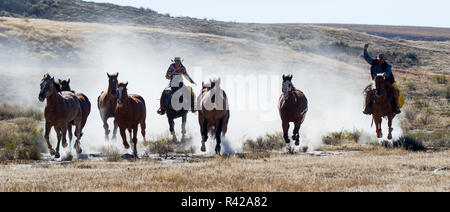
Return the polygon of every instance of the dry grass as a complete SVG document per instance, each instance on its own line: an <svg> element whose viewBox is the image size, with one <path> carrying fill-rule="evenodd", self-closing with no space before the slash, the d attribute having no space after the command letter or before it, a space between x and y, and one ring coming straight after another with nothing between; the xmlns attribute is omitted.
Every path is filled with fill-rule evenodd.
<svg viewBox="0 0 450 212"><path fill-rule="evenodd" d="M309 156L304 154L296 155L273 155L261 158L248 159L235 157L218 157L211 159L206 159L196 163L169 164L156 162L152 160L139 160L135 162L108 163L104 162L78 162L66 165L26 168L18 166L0 166L0 181L5 183L0 184L0 191L230 191L255 191L259 192L268 191L450 191L450 174L447 170L432 174L433 170L450 164L450 151L431 153L412 153L398 149L390 150L379 147L370 147L366 151L341 155L322 157Z"/></svg>

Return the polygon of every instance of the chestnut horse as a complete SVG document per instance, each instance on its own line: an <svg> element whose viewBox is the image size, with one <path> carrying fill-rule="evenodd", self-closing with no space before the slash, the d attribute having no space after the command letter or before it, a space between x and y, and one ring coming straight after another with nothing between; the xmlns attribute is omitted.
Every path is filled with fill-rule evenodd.
<svg viewBox="0 0 450 212"><path fill-rule="evenodd" d="M75 145L78 154L81 154L82 150L80 146L80 141L82 134L82 113L80 103L76 95L71 92L58 92L59 86L49 74L45 74L41 82L40 87L39 100L42 102L47 99L44 115L46 120L45 127L45 138L51 155L55 155L55 159L60 157L59 150L60 143L62 137L63 147L67 147L67 142L66 137L67 127L70 122L74 123L76 127L75 134L77 138ZM57 134L57 146L56 151L52 149L52 147L49 141L49 135L52 127L54 127Z"/></svg>
<svg viewBox="0 0 450 212"><path fill-rule="evenodd" d="M194 106L195 99L195 95L193 92L191 87L185 86L181 83L180 84L181 86L172 95L172 97L178 97L179 106L172 106L172 101L170 101L166 113L168 119L169 125L169 129L172 136L173 141L177 141L177 138L175 134L174 126L175 124L173 120L182 117L182 122L181 126L182 128L182 137L181 141L183 142L185 138L186 131L186 127L187 115L189 111L195 112ZM163 106L163 102L172 91L170 88L164 90L161 96L160 103ZM190 97L185 103L183 97Z"/></svg>
<svg viewBox="0 0 450 212"><path fill-rule="evenodd" d="M282 79L283 79L282 91L283 93L279 99L279 111L282 122L283 134L286 144L290 143L290 140L288 136L289 125L290 121L294 123L294 129L292 139L295 140L295 145L298 146L300 145L300 139L299 130L305 118L306 114L308 110L308 102L303 92L296 89L292 83L293 75L287 76L283 75Z"/></svg>
<svg viewBox="0 0 450 212"><path fill-rule="evenodd" d="M115 110L116 120L120 130L121 135L125 149L129 149L129 145L126 138L126 134L125 130L128 130L132 139L133 151L134 157L138 158L137 157L137 139L138 123L141 127L141 133L144 139L145 144L145 131L146 125L145 121L146 117L146 107L144 99L140 96L136 94L128 95L127 88L128 82L126 83L119 83L117 91L118 95L117 101L117 105Z"/></svg>
<svg viewBox="0 0 450 212"><path fill-rule="evenodd" d="M70 88L70 79L66 80L63 80L59 79L59 84L61 88L60 90L63 91L68 91L74 93L80 102L81 109L82 113L82 121L81 125L83 129L84 128L91 110L91 104L87 96L82 93L77 93ZM70 122L68 126L68 132L69 140L71 143L72 139L72 128L73 122Z"/></svg>
<svg viewBox="0 0 450 212"><path fill-rule="evenodd" d="M221 136L225 136L230 116L230 113L228 105L228 100L225 92L221 89L220 84L220 79L209 80L211 81L208 84L202 83L202 89L201 93L198 98L197 104L200 129L202 137L202 141L201 151L204 152L206 151L205 143L208 138L208 133L215 136L216 140L216 145L215 150L216 154L220 154L221 148Z"/></svg>
<svg viewBox="0 0 450 212"><path fill-rule="evenodd" d="M375 122L377 135L378 138L382 138L382 132L381 125L383 117L387 117L389 130L388 139L391 140L392 138L392 130L393 132L392 123L393 118L394 120L395 114L393 111L392 103L394 100L394 96L388 86L384 74L378 74L375 79L375 91L371 99L372 102L371 113L373 117L373 121Z"/></svg>
<svg viewBox="0 0 450 212"><path fill-rule="evenodd" d="M103 121L103 125L105 132L105 139L109 141L109 134L110 132L109 127L107 121L110 118L115 118L115 112L117 101L117 90L118 82L117 77L118 79L118 73L112 74L107 73L108 79L108 90L105 92L104 90L98 98L98 107L102 121ZM117 130L117 124L116 120L114 120L114 124L113 137L111 138L115 139L116 138Z"/></svg>

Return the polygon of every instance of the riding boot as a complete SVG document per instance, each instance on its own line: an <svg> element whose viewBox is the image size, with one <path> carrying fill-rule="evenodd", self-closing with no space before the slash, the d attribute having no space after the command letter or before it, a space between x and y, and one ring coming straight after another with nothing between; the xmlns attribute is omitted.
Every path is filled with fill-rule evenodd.
<svg viewBox="0 0 450 212"><path fill-rule="evenodd" d="M363 112L363 114L367 115L371 115L371 100L372 92L370 91L371 92L367 92L365 100L365 108Z"/></svg>

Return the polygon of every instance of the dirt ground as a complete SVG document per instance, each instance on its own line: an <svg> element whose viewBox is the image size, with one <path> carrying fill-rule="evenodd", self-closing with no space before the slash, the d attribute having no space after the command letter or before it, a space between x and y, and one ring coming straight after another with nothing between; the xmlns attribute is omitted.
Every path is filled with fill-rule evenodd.
<svg viewBox="0 0 450 212"><path fill-rule="evenodd" d="M435 170L450 165L450 150L435 152L424 152L414 153L399 149L388 149L374 146L365 148L360 151L299 153L295 154L279 153L257 153L239 154L227 157L197 157L188 156L181 160L169 160L154 158L139 159L135 161L125 160L117 162L108 162L102 159L94 160L78 160L71 162L58 162L44 161L32 164L9 164L0 166L0 191L182 191L253 191L258 192L273 191L277 192L286 191L440 191L450 191L450 173L447 168L436 172Z"/></svg>

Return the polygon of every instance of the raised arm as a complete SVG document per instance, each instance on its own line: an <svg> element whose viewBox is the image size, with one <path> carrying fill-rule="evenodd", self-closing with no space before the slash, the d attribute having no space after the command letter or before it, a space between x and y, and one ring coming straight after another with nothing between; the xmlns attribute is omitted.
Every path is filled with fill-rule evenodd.
<svg viewBox="0 0 450 212"><path fill-rule="evenodd" d="M169 67L167 71L165 76L167 80L168 78L170 81L172 73L171 67Z"/></svg>
<svg viewBox="0 0 450 212"><path fill-rule="evenodd" d="M367 62L368 63L371 65L372 65L376 62L375 61L370 55L367 50L369 46L369 44L365 44L364 49L364 58Z"/></svg>

